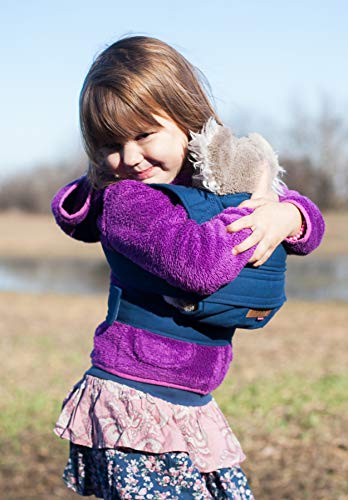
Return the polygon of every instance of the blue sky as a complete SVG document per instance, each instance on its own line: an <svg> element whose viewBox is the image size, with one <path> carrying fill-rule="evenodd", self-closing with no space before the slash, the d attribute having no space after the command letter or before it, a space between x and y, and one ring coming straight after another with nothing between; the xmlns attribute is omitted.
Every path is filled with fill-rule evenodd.
<svg viewBox="0 0 348 500"><path fill-rule="evenodd" d="M243 114L258 123L287 123L290 102L297 99L306 108L315 110L323 93L329 94L342 110L348 109L348 67L347 63L348 35L348 3L342 0L322 1L213 0L133 1L45 0L0 0L1 24L0 36L1 58L1 123L0 176L36 165L77 157L80 147L77 113L78 94L85 75L95 55L109 44L128 33L145 34L160 38L174 46L205 73L212 87L218 110L223 118L231 123Z"/></svg>

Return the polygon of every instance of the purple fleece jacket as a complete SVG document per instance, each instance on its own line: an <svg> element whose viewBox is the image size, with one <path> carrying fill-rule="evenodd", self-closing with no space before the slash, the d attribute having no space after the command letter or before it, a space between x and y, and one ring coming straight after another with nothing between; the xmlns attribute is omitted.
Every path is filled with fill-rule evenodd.
<svg viewBox="0 0 348 500"><path fill-rule="evenodd" d="M236 277L252 255L254 248L236 256L231 253L232 248L251 234L249 228L236 233L228 233L224 227L252 211L250 209L234 207L228 208L209 221L201 225L190 219L182 205L174 205L166 194L138 181L126 180L111 185L100 191L90 190L88 180L84 176L63 187L55 196L52 203L52 209L58 225L71 237L87 242L101 241L104 245L121 253L145 269L162 278L172 285L187 291L203 294L210 294ZM306 234L296 243L285 242L288 253L303 255L310 253L320 244L324 231L324 223L321 213L314 203L307 198L294 191L288 191L281 201L291 202L299 208L306 222Z"/></svg>
<svg viewBox="0 0 348 500"><path fill-rule="evenodd" d="M190 219L182 205L174 205L166 194L138 181L127 180L118 182L100 191L91 190L86 178L82 177L61 189L53 199L52 209L58 225L71 237L87 242L99 241L104 245L121 253L145 269L162 278L175 287L204 295L212 293L235 278L251 257L254 248L236 256L232 255L231 249L246 238L251 233L249 228L236 233L227 233L226 226L242 216L251 213L250 209L234 207L228 208L215 217L201 225ZM143 365L139 380L192 390L205 394L216 388L222 381L232 358L231 346L208 346L195 345L194 356L190 355L191 364L174 370L164 369L160 364L155 368L152 363ZM137 380L134 375L135 361L130 356L132 352L128 345L121 349L126 339L142 339L143 344L152 345L150 341L153 333L116 322L110 327L104 322L97 328L92 355L92 363L106 371ZM295 192L289 190L283 199L297 205L305 219L307 229L303 238L296 243L286 243L288 252L303 255L315 249L321 241L324 230L324 222L318 209L311 201ZM159 338L155 338L156 356L162 359L165 352L178 352L181 359L192 347L189 343L163 337L160 349ZM119 364L122 350L125 363ZM135 374L139 374L140 366L136 366ZM208 363L209 356L215 360Z"/></svg>

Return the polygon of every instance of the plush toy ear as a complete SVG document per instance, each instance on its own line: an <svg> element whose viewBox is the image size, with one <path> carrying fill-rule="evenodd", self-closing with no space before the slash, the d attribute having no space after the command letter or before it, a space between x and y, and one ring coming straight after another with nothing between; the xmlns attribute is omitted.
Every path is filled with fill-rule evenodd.
<svg viewBox="0 0 348 500"><path fill-rule="evenodd" d="M219 187L216 181L214 173L214 165L210 165L209 158L209 148L211 147L211 143L213 139L223 127L221 126L211 117L203 127L200 133L191 132L191 139L188 144L188 148L190 155L190 159L194 166L195 171L192 178L193 186L201 188L205 188L210 191L215 193L219 193Z"/></svg>

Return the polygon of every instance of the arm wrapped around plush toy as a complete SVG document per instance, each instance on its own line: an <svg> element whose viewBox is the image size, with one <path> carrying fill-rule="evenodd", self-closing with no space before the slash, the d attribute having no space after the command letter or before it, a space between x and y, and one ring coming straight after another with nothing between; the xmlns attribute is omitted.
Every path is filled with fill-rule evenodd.
<svg viewBox="0 0 348 500"><path fill-rule="evenodd" d="M227 207L229 203L235 203L236 195L243 193L248 193L255 196L269 196L273 193L273 200L279 201L278 195L283 196L288 192L286 185L282 182L281 177L285 171L279 164L277 155L271 146L260 134L254 133L238 139L229 128L217 124L212 117L206 124L200 133L192 133L192 138L188 146L195 170L192 183L195 188L206 190L213 194L206 196L212 205L211 197L217 197L222 205ZM186 311L194 311L197 305L185 300L165 297L168 302L177 307ZM271 270L275 265L280 265L281 259L272 258ZM186 199L186 209L190 211L190 206ZM287 241L293 243L294 238ZM267 263L264 267L268 271ZM302 237L302 231L298 237ZM277 253L281 253L278 248ZM285 254L283 249L283 259Z"/></svg>

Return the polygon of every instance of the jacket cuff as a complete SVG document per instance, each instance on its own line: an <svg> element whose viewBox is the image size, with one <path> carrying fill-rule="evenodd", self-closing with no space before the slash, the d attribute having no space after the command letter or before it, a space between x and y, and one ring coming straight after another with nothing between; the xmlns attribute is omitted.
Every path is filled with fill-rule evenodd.
<svg viewBox="0 0 348 500"><path fill-rule="evenodd" d="M295 241L290 237L285 239L284 241L289 245L294 244L299 242L303 243L307 242L311 234L312 230L312 225L310 217L307 211L303 205L296 200L292 199L285 199L287 200L283 200L283 202L290 203L296 206L300 212L302 217L302 219L304 226L304 232L301 237L297 240Z"/></svg>
<svg viewBox="0 0 348 500"><path fill-rule="evenodd" d="M75 226L81 223L86 217L90 209L91 203L92 190L86 176L83 176L78 179L70 183L59 190L54 197L52 201L52 210L58 224L61 225L67 225Z"/></svg>
<svg viewBox="0 0 348 500"><path fill-rule="evenodd" d="M290 191L280 198L280 202L286 202L294 204L300 211L302 215L304 223L306 227L304 235L296 241L286 240L283 242L285 243L289 253L300 255L307 255L317 248L321 243L325 230L325 222L319 209L312 201L296 192L297 191Z"/></svg>
<svg viewBox="0 0 348 500"><path fill-rule="evenodd" d="M100 237L97 222L98 216L101 210L103 197L103 190L96 190L92 189L86 176L82 176L59 190L54 197L52 201L52 211L56 221L59 226L66 234L75 239L87 242L94 242L99 241Z"/></svg>

